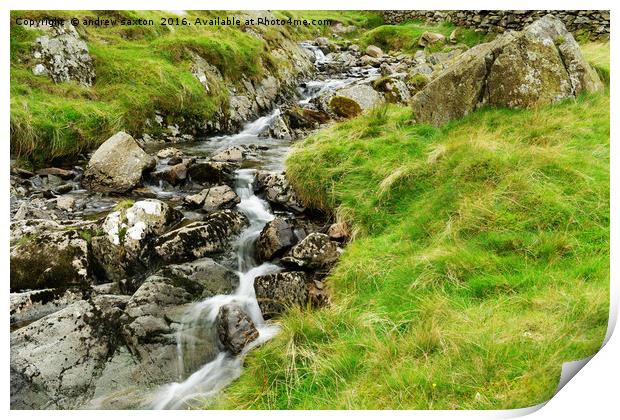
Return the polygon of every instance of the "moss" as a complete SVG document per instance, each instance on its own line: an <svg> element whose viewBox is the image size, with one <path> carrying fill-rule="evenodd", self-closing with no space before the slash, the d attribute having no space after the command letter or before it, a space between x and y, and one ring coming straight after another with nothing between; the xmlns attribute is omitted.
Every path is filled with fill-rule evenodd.
<svg viewBox="0 0 620 420"><path fill-rule="evenodd" d="M330 99L329 105L331 110L337 115L344 118L351 118L356 116L360 114L362 110L359 104L353 100L349 98L341 96L335 96Z"/></svg>

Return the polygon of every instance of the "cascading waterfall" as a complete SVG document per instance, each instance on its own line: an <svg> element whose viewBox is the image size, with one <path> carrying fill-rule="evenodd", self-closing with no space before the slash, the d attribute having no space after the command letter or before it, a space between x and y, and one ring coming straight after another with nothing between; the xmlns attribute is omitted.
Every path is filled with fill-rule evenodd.
<svg viewBox="0 0 620 420"><path fill-rule="evenodd" d="M237 209L245 214L249 221L249 227L244 230L235 243L238 267L239 284L234 294L228 295L217 295L196 303L187 311L182 321L183 326L178 334L179 372L184 373L184 353L201 351L197 344L203 341L195 339L199 335L211 336L212 342L217 342L215 327L216 318L221 306L230 303L234 303L242 307L252 320L259 332L259 337L245 347L240 355L234 356L226 351L221 351L209 362L184 380L161 387L152 399L151 408L160 409L174 409L199 407L202 402L216 394L241 374L244 355L253 348L269 340L277 334L279 327L265 322L256 299L253 284L256 277L277 272L282 268L270 263L257 264L254 258L254 248L256 240L264 226L275 217L266 201L255 195L253 185L256 173L255 169L240 169L236 171L235 190L240 199ZM280 109L276 109L271 113L245 125L242 131L235 135L213 137L199 147L212 151L218 149L255 142L280 147L279 152L271 155L263 163L263 168L270 169L283 163L287 149L282 149L282 141L273 139L259 139L258 135L280 115ZM357 78L348 76L338 79L316 80L305 83L300 90L303 97L299 104L307 104L314 98L326 92L347 86L366 74L360 74ZM305 43L301 45L315 54L317 68L329 61L319 48Z"/></svg>

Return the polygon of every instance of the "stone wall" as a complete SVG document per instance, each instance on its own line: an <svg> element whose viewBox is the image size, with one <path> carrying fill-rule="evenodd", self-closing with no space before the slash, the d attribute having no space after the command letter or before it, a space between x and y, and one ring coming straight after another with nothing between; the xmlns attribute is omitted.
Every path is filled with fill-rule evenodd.
<svg viewBox="0 0 620 420"><path fill-rule="evenodd" d="M383 16L386 24L397 24L409 20L422 20L428 23L438 23L446 21L454 23L455 25L487 32L501 33L507 30L520 30L526 25L547 14L553 14L563 21L568 30L575 34L586 33L592 38L609 39L610 12L601 10L576 10L562 11L534 10L525 11L513 10L464 10L442 11L416 10L385 10Z"/></svg>

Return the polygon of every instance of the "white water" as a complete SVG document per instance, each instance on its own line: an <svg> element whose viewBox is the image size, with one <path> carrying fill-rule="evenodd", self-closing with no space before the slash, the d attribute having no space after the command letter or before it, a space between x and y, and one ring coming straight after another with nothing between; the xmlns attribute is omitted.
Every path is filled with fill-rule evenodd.
<svg viewBox="0 0 620 420"><path fill-rule="evenodd" d="M158 409L176 409L200 407L205 400L213 396L241 375L244 355L251 349L269 340L277 334L278 326L266 323L263 318L255 296L253 283L257 276L278 272L281 267L268 263L259 264L253 259L255 242L264 226L274 218L268 203L254 194L253 184L256 172L254 169L241 169L236 172L235 190L240 199L237 209L245 214L249 221L249 226L238 238L235 245L238 265L239 286L233 295L218 295L196 303L186 312L182 322L183 326L177 337L179 372L183 372L184 353L205 351L199 347L201 341L196 339L196 334L215 335L214 324L221 305L235 303L241 306L251 318L259 332L259 337L244 348L240 355L234 356L225 351L219 352L214 359L184 380L166 385L160 388L153 398L151 408ZM263 168L271 169L275 166L281 165L289 148L281 146L282 141L273 139L259 139L258 135L280 115L280 110L276 109L270 114L247 124L240 133L229 136L221 136L212 138L199 147L203 150L215 151L227 147L252 143L258 143L269 146L276 146L276 152L264 157ZM356 78L344 78L308 82L303 91L304 99L299 102L303 104L327 91L343 87L353 82ZM318 64L326 60L325 55L316 46L301 45L314 53Z"/></svg>

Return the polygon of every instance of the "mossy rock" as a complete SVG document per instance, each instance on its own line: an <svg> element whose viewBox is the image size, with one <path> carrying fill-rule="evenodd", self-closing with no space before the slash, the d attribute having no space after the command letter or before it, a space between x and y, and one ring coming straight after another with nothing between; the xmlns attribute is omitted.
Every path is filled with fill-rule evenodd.
<svg viewBox="0 0 620 420"><path fill-rule="evenodd" d="M342 96L335 96L329 101L329 106L332 112L334 112L337 116L345 118L352 118L358 115L363 111L359 104L355 101L349 98Z"/></svg>

